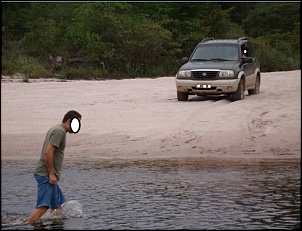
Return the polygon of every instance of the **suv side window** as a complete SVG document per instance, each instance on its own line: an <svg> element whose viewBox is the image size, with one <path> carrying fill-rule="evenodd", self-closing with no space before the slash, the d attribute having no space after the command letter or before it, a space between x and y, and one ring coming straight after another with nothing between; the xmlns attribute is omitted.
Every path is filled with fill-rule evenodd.
<svg viewBox="0 0 302 231"><path fill-rule="evenodd" d="M250 57L255 57L255 51L252 43L251 42L247 42L248 51L250 51L248 53Z"/></svg>
<svg viewBox="0 0 302 231"><path fill-rule="evenodd" d="M241 55L244 55L245 57L249 57L250 55L249 49L247 45L244 43L242 44L241 44L240 48L241 46Z"/></svg>

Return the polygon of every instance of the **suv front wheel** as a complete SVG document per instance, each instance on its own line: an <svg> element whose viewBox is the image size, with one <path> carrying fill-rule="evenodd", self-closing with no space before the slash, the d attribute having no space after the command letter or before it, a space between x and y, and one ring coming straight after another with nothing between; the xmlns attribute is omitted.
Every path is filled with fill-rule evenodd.
<svg viewBox="0 0 302 231"><path fill-rule="evenodd" d="M259 74L256 78L255 84L255 88L250 90L248 90L249 95L258 94L260 93L260 78Z"/></svg>
<svg viewBox="0 0 302 231"><path fill-rule="evenodd" d="M244 97L244 82L241 78L240 81L238 85L238 87L236 91L236 92L233 93L232 97L233 101L242 100Z"/></svg>
<svg viewBox="0 0 302 231"><path fill-rule="evenodd" d="M177 97L178 101L187 101L188 99L188 94L186 93L181 92L177 91Z"/></svg>

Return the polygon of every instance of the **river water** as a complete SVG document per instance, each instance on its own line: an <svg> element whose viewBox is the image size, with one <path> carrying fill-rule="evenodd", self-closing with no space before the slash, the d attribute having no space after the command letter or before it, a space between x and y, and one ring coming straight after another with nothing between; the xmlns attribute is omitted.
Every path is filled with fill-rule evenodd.
<svg viewBox="0 0 302 231"><path fill-rule="evenodd" d="M34 208L36 199L36 182L31 171L35 167L36 160L1 160L1 225L3 230L63 229L78 230L113 229L117 230L160 229L170 230L181 229L230 229L234 230L251 229L300 229L301 183L301 163L297 161L270 160L265 161L227 160L220 159L213 160L200 158L143 160L112 160L90 159L65 159L63 172L59 184L68 201L75 201L81 205L81 215L41 222L35 225L25 224L14 224L16 220L27 217Z"/></svg>

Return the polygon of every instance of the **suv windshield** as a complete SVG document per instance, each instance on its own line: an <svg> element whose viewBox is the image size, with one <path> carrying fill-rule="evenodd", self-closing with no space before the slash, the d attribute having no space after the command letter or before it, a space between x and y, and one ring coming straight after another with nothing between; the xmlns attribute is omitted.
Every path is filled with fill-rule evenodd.
<svg viewBox="0 0 302 231"><path fill-rule="evenodd" d="M198 46L192 55L191 60L192 61L237 61L239 58L238 46L233 46L221 44L217 45L218 44L212 45L202 45Z"/></svg>

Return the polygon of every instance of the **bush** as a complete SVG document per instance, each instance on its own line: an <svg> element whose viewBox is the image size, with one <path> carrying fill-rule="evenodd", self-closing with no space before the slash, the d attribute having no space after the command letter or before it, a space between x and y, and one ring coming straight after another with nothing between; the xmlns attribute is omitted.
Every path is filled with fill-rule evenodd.
<svg viewBox="0 0 302 231"><path fill-rule="evenodd" d="M286 49L286 43L281 43L285 46L279 46L279 49L284 49L281 51L277 49L278 47L274 48L270 45L270 41L267 38L263 37L259 37L256 39L251 39L254 44L256 51L256 56L260 64L261 71L264 72L285 71L294 70L300 69L300 56L293 53L289 53L284 51L288 51L288 46Z"/></svg>

